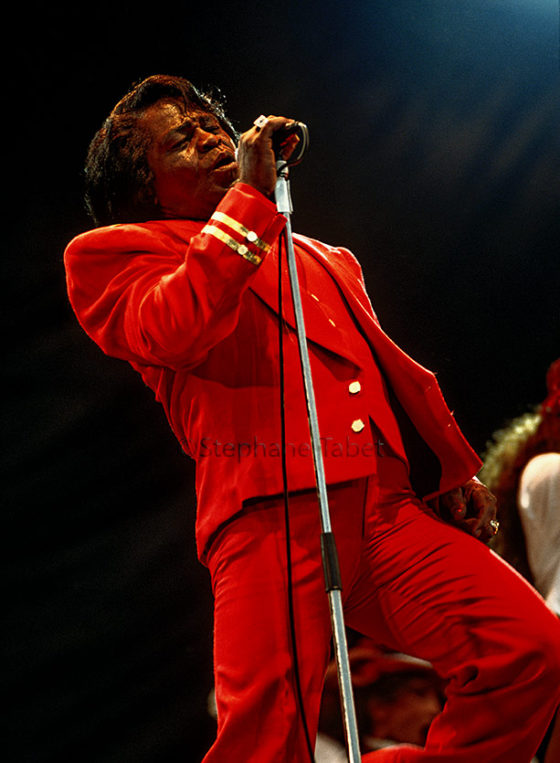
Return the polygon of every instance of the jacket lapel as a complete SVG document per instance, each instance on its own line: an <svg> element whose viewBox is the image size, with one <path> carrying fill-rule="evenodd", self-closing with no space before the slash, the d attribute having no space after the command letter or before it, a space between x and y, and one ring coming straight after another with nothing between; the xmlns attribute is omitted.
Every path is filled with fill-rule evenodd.
<svg viewBox="0 0 560 763"><path fill-rule="evenodd" d="M416 388L423 393L424 389L432 384L433 375L430 371L416 362L396 344L381 328L372 307L362 281L351 271L349 266L342 259L342 254L337 258L327 257L315 243L302 237L297 237L298 244L318 259L335 279L355 317L378 359L388 375L395 388L399 388L408 379L414 379ZM344 349L339 347L339 353L344 354Z"/></svg>
<svg viewBox="0 0 560 763"><path fill-rule="evenodd" d="M304 250L307 255L315 258L326 269L340 289L361 325L366 324L370 330L376 326L373 312L366 293L358 279L352 274L341 259L333 262L318 247L304 237L296 236L297 247ZM331 327L325 326L325 316L320 308L307 292L305 286L305 273L296 252L306 334L309 340L334 353L350 360L356 365L360 365L341 334ZM276 313L279 313L278 274L278 254L276 246L265 259L251 283L250 289ZM282 296L284 320L295 330L295 320L286 261L282 273Z"/></svg>

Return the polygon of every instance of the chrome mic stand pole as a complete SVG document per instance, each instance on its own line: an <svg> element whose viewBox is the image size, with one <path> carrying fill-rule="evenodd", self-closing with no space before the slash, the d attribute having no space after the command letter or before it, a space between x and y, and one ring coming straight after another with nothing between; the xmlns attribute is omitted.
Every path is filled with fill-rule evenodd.
<svg viewBox="0 0 560 763"><path fill-rule="evenodd" d="M333 635L333 639L347 745L350 763L358 763L361 759L348 653L341 594L342 587L334 536L332 532L314 391L306 337L305 326L293 241L290 215L293 211L289 183L288 162L281 159L276 163L277 175L275 198L278 211L286 217L286 241L288 270L294 310L298 342L308 413L312 450L321 520L321 546L326 589L328 595ZM308 127L298 122L300 144L296 150L297 157L289 162L292 165L300 162L308 143Z"/></svg>

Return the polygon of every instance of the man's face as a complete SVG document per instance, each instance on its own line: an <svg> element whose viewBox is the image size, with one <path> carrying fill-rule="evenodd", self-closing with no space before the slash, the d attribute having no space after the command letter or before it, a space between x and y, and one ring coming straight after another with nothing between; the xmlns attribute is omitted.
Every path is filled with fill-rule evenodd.
<svg viewBox="0 0 560 763"><path fill-rule="evenodd" d="M164 218L208 219L225 193L237 176L238 169L235 160L235 147L233 141L224 130L215 116L197 107L192 107L186 112L181 102L167 98L148 107L141 118L141 124L151 135L152 141L147 154L148 161L155 178L155 193Z"/></svg>

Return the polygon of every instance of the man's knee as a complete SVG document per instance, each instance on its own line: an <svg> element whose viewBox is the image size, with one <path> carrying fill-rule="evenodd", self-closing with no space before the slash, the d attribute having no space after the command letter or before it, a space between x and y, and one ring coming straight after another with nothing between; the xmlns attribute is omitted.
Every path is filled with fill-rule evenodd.
<svg viewBox="0 0 560 763"><path fill-rule="evenodd" d="M550 635L550 639L547 641L543 650L545 667L547 674L549 674L550 683L556 692L560 701L560 618L557 627Z"/></svg>
<svg viewBox="0 0 560 763"><path fill-rule="evenodd" d="M552 617L549 621L549 627L543 628L536 634L533 642L529 643L526 651L527 663L530 668L530 676L528 677L530 682L541 687L544 696L556 698L556 703L560 702L560 619Z"/></svg>

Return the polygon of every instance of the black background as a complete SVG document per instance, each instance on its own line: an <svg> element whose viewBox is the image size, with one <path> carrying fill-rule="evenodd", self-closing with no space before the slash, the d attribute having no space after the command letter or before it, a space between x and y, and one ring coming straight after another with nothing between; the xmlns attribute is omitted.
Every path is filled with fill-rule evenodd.
<svg viewBox="0 0 560 763"><path fill-rule="evenodd" d="M69 238L90 227L81 202L81 169L86 146L108 111L133 82L153 73L174 73L223 90L235 125L245 130L260 113L289 115L309 124L312 149L292 175L295 230L351 248L361 260L372 301L385 329L412 356L435 371L462 428L480 453L494 430L545 397L544 372L559 352L560 294L558 7L556 0L390 0L265 3L246 2L76 5L66 7L36 2L17 9L4 28L4 185L5 402L4 433L5 594L4 653L9 695L4 751L10 761L199 761L213 736L205 701L211 685L211 597L206 571L196 561L193 533L194 509L193 467L177 446L152 395L125 364L105 357L79 329L66 301L62 255Z"/></svg>

